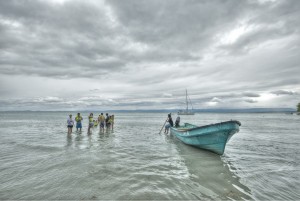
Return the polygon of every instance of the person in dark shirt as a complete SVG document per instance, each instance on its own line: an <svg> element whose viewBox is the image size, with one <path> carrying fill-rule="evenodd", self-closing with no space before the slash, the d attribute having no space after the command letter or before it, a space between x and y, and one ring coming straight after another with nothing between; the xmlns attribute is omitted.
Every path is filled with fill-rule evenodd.
<svg viewBox="0 0 300 201"><path fill-rule="evenodd" d="M180 116L177 116L175 123L175 127L179 127L180 125Z"/></svg>
<svg viewBox="0 0 300 201"><path fill-rule="evenodd" d="M109 120L110 118L107 112L106 114L105 123L106 129L110 128Z"/></svg>
<svg viewBox="0 0 300 201"><path fill-rule="evenodd" d="M169 115L168 113L168 117L166 121L168 122L165 127L165 132L163 133L168 134L170 126L171 127L173 127L173 123L174 124L171 116L171 112Z"/></svg>

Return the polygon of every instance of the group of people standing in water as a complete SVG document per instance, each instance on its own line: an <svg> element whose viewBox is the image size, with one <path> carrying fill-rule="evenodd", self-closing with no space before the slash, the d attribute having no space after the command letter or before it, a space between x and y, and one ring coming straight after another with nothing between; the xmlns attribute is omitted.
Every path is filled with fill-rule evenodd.
<svg viewBox="0 0 300 201"><path fill-rule="evenodd" d="M108 115L110 114L106 113L105 117L102 112L95 120L92 112L90 114L88 117L88 122L89 120L88 127L88 134L91 134L91 128L97 127L99 124L99 129L101 133L102 130L103 132L105 128L108 129L113 129L114 127L114 115ZM79 128L80 133L82 129L82 123L83 119L79 112L75 118L75 122L74 119L73 121L72 114L70 114L67 120L68 134L71 134L72 132L73 127L76 121L76 130L77 132Z"/></svg>
<svg viewBox="0 0 300 201"><path fill-rule="evenodd" d="M106 112L105 117L103 113L102 113L96 118L95 119L92 112L88 117L88 129L87 133L91 135L91 128L96 128L99 124L99 130L103 132L105 128L108 129L113 129L114 127L114 115L110 115ZM80 131L81 133L82 127L82 123L83 119L79 112L77 115L75 118L75 122L74 119L73 121L72 114L70 114L67 120L68 134L71 134L72 132L73 127L76 121L76 131ZM174 126L173 120L170 113L169 115L168 113L168 117L165 124L165 134L168 134L170 127ZM180 122L180 118L178 115L175 122L175 127L179 127Z"/></svg>

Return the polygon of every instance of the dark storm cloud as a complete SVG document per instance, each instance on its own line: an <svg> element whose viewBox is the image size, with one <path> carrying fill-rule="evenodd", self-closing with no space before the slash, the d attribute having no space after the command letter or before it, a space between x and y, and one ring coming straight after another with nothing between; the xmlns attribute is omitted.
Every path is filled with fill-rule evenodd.
<svg viewBox="0 0 300 201"><path fill-rule="evenodd" d="M6 81L1 81L0 92L3 98L11 98L13 104L34 107L38 105L45 107L100 107L104 106L127 107L181 107L185 99L184 89L188 88L196 106L215 105L254 105L276 103L269 94L290 94L292 90L296 95L300 90L299 84L300 30L300 1L296 0L283 1L277 0L247 0L243 1L227 0L191 0L187 1L177 0L154 1L142 0L107 1L89 0L84 1L76 0L12 0L8 1L0 1L0 78ZM23 85L31 89L29 95L18 87ZM20 101L12 97L20 97ZM21 100L23 96L29 99ZM277 91L282 88L286 91ZM42 81L47 78L47 82Z"/></svg>
<svg viewBox="0 0 300 201"><path fill-rule="evenodd" d="M234 24L238 23L239 19L249 15L248 23L252 26L260 26L239 38L235 43L222 47L239 50L244 48L279 36L292 34L299 31L299 13L290 11L296 11L300 4L298 1L278 2L274 5L266 4L262 5L254 1L168 1L148 1L144 0L108 1L101 6L95 6L95 3L79 1L67 1L61 5L54 4L47 1L0 1L0 19L4 23L0 24L1 42L1 73L37 74L47 76L56 76L61 77L62 72L58 68L65 68L70 76L87 77L97 74L103 74L109 71L118 71L130 64L135 64L139 65L144 62L163 62L196 61L202 59L201 53L216 42L215 35L231 30ZM79 74L71 69L84 68L85 73ZM278 26L272 26L279 21L275 18L282 17ZM46 68L52 73L46 73L42 68ZM132 46L138 50L130 50L128 46Z"/></svg>
<svg viewBox="0 0 300 201"><path fill-rule="evenodd" d="M253 99L246 99L243 101L250 103L256 103L257 101Z"/></svg>
<svg viewBox="0 0 300 201"><path fill-rule="evenodd" d="M114 30L110 28L108 18L101 9L90 4L86 4L81 1L67 2L62 6L52 4L46 1L0 1L0 30L1 38L0 42L1 46L1 54L0 59L1 65L0 72L8 74L35 74L47 76L56 76L61 77L62 73L61 68L65 68L64 74L72 76L90 76L96 74L101 74L118 70L125 66L123 59L118 56L119 52L118 47L111 43L115 38ZM82 74L75 74L79 71L73 71L74 68L81 68L86 72ZM47 67L47 71L43 70Z"/></svg>
<svg viewBox="0 0 300 201"><path fill-rule="evenodd" d="M251 92L244 92L243 95L247 97L260 97L260 94L255 93Z"/></svg>
<svg viewBox="0 0 300 201"><path fill-rule="evenodd" d="M249 16L243 23L245 24L245 29L247 29L247 33L243 34L238 40L231 44L226 45L222 46L229 51L235 54L243 53L252 49L265 42L280 38L292 36L296 37L298 42L300 42L299 34L300 16L299 9L300 11L300 5L299 1L295 0L289 1L275 1L275 3L271 1L264 4L255 3L251 4L251 8L248 9L247 12ZM242 22L240 26L243 26Z"/></svg>
<svg viewBox="0 0 300 201"><path fill-rule="evenodd" d="M273 94L280 95L293 95L298 94L294 91L282 90L276 90L278 91L274 91L270 92Z"/></svg>
<svg viewBox="0 0 300 201"><path fill-rule="evenodd" d="M211 41L214 33L217 29L221 29L236 20L236 17L242 14L244 10L243 6L246 2L238 1L192 1L168 0L163 2L156 0L152 1L142 0L140 1L128 0L126 1L111 1L115 12L121 22L129 28L129 30L133 37L139 41L155 45L162 45L170 47L186 47L203 45Z"/></svg>

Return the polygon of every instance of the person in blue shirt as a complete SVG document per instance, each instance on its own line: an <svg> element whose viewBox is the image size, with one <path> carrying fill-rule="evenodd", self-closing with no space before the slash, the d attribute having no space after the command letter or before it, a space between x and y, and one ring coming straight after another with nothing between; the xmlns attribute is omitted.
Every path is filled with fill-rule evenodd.
<svg viewBox="0 0 300 201"><path fill-rule="evenodd" d="M82 127L82 121L83 119L81 115L80 114L79 112L75 118L76 124L76 130L77 132L79 127L80 131L81 133Z"/></svg>

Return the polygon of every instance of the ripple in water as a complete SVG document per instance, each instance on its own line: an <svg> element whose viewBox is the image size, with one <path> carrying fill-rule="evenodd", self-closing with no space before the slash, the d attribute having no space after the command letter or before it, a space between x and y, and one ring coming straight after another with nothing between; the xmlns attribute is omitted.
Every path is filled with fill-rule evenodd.
<svg viewBox="0 0 300 201"><path fill-rule="evenodd" d="M226 148L224 157L185 145L169 135L159 135L158 133L165 119L166 114L146 113L116 114L116 122L115 129L101 133L95 128L90 136L86 134L86 126L81 134L75 132L70 136L65 135L67 131L65 123L68 114L60 112L38 113L0 113L1 138L0 147L0 199L22 199L26 200L39 199L105 199L122 200L126 199L151 200L217 200L222 199L229 200L268 200L272 199L281 200L298 200L299 196L299 137L296 132L299 127L294 116L289 118L288 125L282 121L282 114L267 114L263 116L259 114L199 114L189 117L182 117L182 121L203 125L231 119L241 120L243 126L238 134L232 137ZM88 122L82 122L85 127ZM284 132L286 138L281 138ZM83 117L89 115L84 112Z"/></svg>

